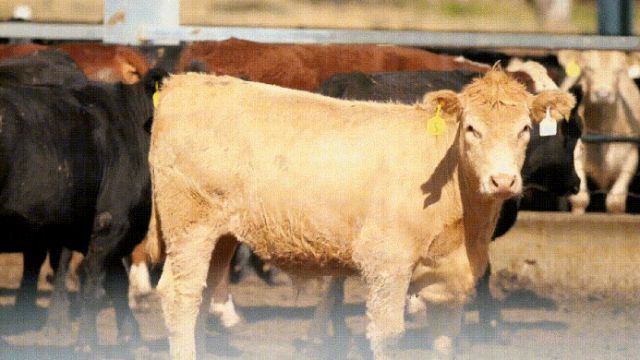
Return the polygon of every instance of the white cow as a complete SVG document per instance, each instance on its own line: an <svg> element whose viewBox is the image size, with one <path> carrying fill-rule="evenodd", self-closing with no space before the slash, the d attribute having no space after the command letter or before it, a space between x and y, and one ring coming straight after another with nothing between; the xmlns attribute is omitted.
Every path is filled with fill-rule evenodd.
<svg viewBox="0 0 640 360"><path fill-rule="evenodd" d="M567 70L568 76L561 88L566 89L576 82L581 84L585 94L581 105L584 124L583 135L606 135L628 137L638 137L640 133L640 92L628 73L632 59L621 51L574 51L568 50L559 52L558 57L559 61ZM581 180L580 192L570 197L573 213L584 213L590 201L587 185L587 177L592 178L600 189L606 190L606 210L612 213L623 213L625 210L628 188L638 168L638 145L631 143L609 142L611 143L580 143L576 148L576 171Z"/></svg>
<svg viewBox="0 0 640 360"><path fill-rule="evenodd" d="M524 158L532 119L541 120L548 112L556 121L568 115L576 100L570 95L556 90L534 96L498 68L467 86L460 94L445 90L431 93L417 106L339 100L308 93L225 77L191 74L174 76L164 85L154 121L150 154L157 249L166 248L166 261L158 288L170 334L171 359L192 359L204 352L204 314L213 293L228 269L229 260L238 241L248 243L257 254L273 264L298 276L345 275L360 274L371 291L366 301L369 323L366 332L376 359L389 357L389 343L404 332L404 307L407 292L416 294L428 304L435 355L450 358L454 336L459 332L463 302L472 296L476 279L484 273L487 262L488 247L502 201L522 191L520 171Z"/></svg>

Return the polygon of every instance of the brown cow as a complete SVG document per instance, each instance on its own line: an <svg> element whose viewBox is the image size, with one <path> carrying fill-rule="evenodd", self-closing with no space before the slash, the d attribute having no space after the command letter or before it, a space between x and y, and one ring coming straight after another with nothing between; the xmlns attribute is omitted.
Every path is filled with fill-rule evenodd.
<svg viewBox="0 0 640 360"><path fill-rule="evenodd" d="M568 115L576 100L571 95L554 90L533 96L522 85L497 68L466 87L459 95L447 90L430 93L416 106L341 100L232 78L192 74L174 76L164 85L154 120L150 153L156 237L150 241L166 245L166 260L158 289L169 330L172 359L193 359L204 354L204 313L198 307L207 308L213 291L227 271L230 258L238 241L248 243L258 255L278 266L300 276L360 274L371 291L366 301L369 321L366 332L376 359L387 358L389 341L404 332L404 308L406 292L414 293L431 306L433 347L438 356L451 357L454 337L460 329L462 303L471 297L476 279L486 270L488 248L502 202L521 191L520 167L523 163L532 120L539 121L548 113L557 121ZM443 116L443 133L427 134L435 127L430 119L437 114Z"/></svg>
<svg viewBox="0 0 640 360"><path fill-rule="evenodd" d="M472 63L459 57L430 53L426 51L406 47L354 44L329 44L325 45L307 44L266 44L232 38L224 41L196 42L186 47L181 54L176 67L176 72L181 72L195 61L205 63L208 73L234 76L249 80L296 89L312 91L321 83L332 75L357 71L365 73L413 70L447 70L464 69L482 72L489 70L488 65Z"/></svg>
<svg viewBox="0 0 640 360"><path fill-rule="evenodd" d="M132 84L138 82L144 74L148 71L150 67L144 56L134 48L126 46L114 45L105 45L98 43L69 43L60 45L50 46L60 49L72 58L80 68L84 71L88 78L99 81L114 82L121 81L125 83ZM15 56L25 55L36 50L41 50L51 48L47 46L34 44L18 44L16 45L6 45L0 46L0 59Z"/></svg>
<svg viewBox="0 0 640 360"><path fill-rule="evenodd" d="M130 84L138 82L150 67L144 56L140 52L133 48L128 46L114 45L104 45L100 43L69 43L57 46L71 57L87 75L91 79L100 81L113 82L121 81Z"/></svg>
<svg viewBox="0 0 640 360"><path fill-rule="evenodd" d="M24 44L0 45L0 59L3 59L13 57L26 55L33 52L37 50L44 50L49 48L48 46L36 44L26 43Z"/></svg>

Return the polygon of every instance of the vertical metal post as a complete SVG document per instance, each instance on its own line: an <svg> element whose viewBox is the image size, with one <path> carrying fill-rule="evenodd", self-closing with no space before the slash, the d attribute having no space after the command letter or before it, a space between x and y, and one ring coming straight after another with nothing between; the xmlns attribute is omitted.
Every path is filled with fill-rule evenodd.
<svg viewBox="0 0 640 360"><path fill-rule="evenodd" d="M598 31L600 35L607 35L630 36L633 32L633 0L598 0Z"/></svg>
<svg viewBox="0 0 640 360"><path fill-rule="evenodd" d="M164 29L171 30L179 28L179 0L146 0L142 1L128 0L104 0L104 27L105 31L104 40L105 43L113 43L139 45L142 41L142 34L145 27L150 26L159 27ZM175 31L167 31L162 39L150 39L154 44L171 45L179 43L179 38L174 38Z"/></svg>

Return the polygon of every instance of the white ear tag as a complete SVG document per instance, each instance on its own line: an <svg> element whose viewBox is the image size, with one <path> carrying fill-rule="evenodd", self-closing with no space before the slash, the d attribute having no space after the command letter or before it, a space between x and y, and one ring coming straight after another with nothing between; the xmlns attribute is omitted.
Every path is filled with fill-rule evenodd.
<svg viewBox="0 0 640 360"><path fill-rule="evenodd" d="M539 132L541 137L549 136L553 136L557 134L557 123L554 119L550 117L550 109L548 106L546 112L546 116L540 123L540 130Z"/></svg>

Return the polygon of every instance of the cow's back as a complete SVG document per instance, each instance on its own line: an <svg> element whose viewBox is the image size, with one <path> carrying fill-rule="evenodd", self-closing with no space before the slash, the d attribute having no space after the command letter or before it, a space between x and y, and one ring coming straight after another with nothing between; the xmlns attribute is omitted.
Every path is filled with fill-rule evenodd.
<svg viewBox="0 0 640 360"><path fill-rule="evenodd" d="M181 54L177 67L178 72L183 71L195 60L205 63L210 74L229 75L249 80L296 89L312 91L322 82L332 75L354 71L366 73L377 72L417 70L445 70L464 69L474 71L486 72L490 67L454 58L450 56L435 54L413 48L364 44L267 44L236 39L214 42L196 42L185 48Z"/></svg>
<svg viewBox="0 0 640 360"><path fill-rule="evenodd" d="M48 49L44 50L36 50L28 54L0 60L0 83L17 84L45 84L72 85L85 82L88 80L85 74L70 57L60 50L56 49Z"/></svg>

